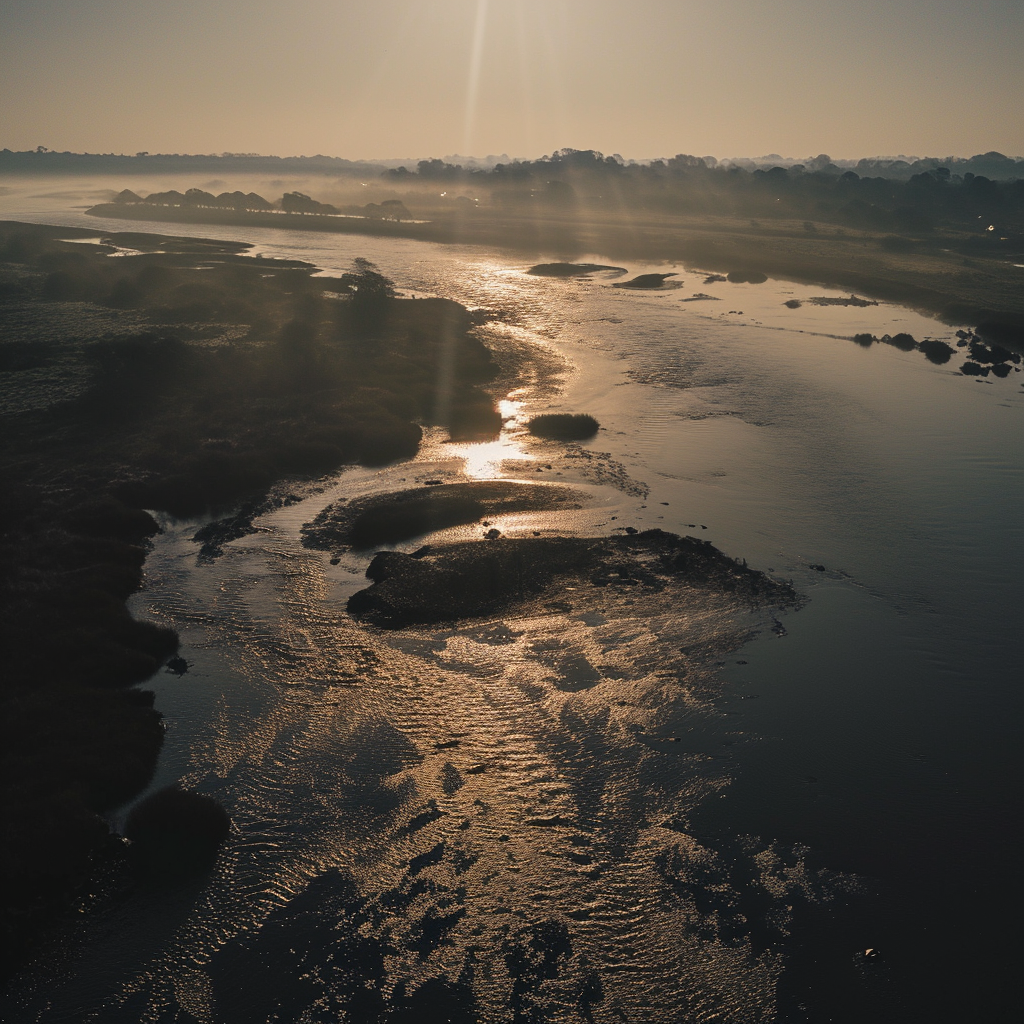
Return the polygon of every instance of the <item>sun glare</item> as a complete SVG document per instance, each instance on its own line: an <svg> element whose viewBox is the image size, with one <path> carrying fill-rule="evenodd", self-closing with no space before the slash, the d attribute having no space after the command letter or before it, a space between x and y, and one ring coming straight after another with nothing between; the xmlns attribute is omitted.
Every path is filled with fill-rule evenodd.
<svg viewBox="0 0 1024 1024"><path fill-rule="evenodd" d="M468 154L472 152L472 134L475 120L487 17L488 0L477 0L477 8L467 84L463 144L464 152Z"/></svg>
<svg viewBox="0 0 1024 1024"><path fill-rule="evenodd" d="M519 440L522 435L525 422L524 413L524 403L521 399L525 389L518 389L509 393L506 398L497 403L503 422L502 433L494 441L450 445L448 449L454 456L464 460L464 473L469 479L482 480L500 479L505 476L502 467L507 460L536 462L536 457L523 450Z"/></svg>

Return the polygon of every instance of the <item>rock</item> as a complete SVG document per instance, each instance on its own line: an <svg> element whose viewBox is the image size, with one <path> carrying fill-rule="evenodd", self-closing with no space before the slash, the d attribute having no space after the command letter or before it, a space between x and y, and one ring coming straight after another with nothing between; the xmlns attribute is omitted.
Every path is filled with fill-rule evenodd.
<svg viewBox="0 0 1024 1024"><path fill-rule="evenodd" d="M558 277L567 277L584 276L601 271L616 271L622 273L627 273L626 268L594 264L554 263L539 264L529 269L526 273L535 276Z"/></svg>
<svg viewBox="0 0 1024 1024"><path fill-rule="evenodd" d="M612 287L635 289L658 289L664 287L668 278L678 276L674 273L650 273L637 276L629 281L615 283ZM683 282L673 282L673 286L679 286Z"/></svg>

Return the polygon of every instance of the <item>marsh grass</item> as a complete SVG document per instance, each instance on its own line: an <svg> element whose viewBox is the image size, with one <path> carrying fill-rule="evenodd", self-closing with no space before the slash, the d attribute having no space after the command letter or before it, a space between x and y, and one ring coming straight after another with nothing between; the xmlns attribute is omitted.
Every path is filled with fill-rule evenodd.
<svg viewBox="0 0 1024 1024"><path fill-rule="evenodd" d="M598 421L588 414L541 414L530 419L527 426L530 433L538 437L566 441L585 440L594 436L600 428Z"/></svg>

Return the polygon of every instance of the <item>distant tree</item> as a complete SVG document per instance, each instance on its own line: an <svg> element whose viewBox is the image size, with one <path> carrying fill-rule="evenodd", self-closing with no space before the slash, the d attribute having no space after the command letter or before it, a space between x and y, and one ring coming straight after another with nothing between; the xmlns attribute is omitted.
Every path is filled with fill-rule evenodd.
<svg viewBox="0 0 1024 1024"><path fill-rule="evenodd" d="M332 205L319 202L298 191L284 194L281 201L282 209L287 212L308 214L312 213L319 214L337 214L337 209Z"/></svg>
<svg viewBox="0 0 1024 1024"><path fill-rule="evenodd" d="M411 219L409 212L401 200L385 200L380 205L383 217L389 219L396 221L407 220Z"/></svg>
<svg viewBox="0 0 1024 1024"><path fill-rule="evenodd" d="M359 334L374 334L382 328L395 293L393 281L379 273L375 264L363 258L356 258L353 262L353 270L341 276L341 282L352 290L349 302L351 325Z"/></svg>

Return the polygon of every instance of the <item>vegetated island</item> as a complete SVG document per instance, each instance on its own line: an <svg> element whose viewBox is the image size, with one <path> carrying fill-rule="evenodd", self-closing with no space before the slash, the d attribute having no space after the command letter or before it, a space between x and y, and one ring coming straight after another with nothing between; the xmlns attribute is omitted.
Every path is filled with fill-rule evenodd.
<svg viewBox="0 0 1024 1024"><path fill-rule="evenodd" d="M592 538L554 537L508 539L483 542L427 546L410 555L397 552L379 552L366 571L373 585L352 595L347 605L351 614L368 623L390 629L498 614L513 607L522 609L579 610L626 593L633 603L639 597L656 597L660 601L676 600L678 589L721 594L752 607L796 605L798 596L789 584L781 583L726 556L708 542L655 529L617 536ZM564 601L566 584L573 584L572 603Z"/></svg>
<svg viewBox="0 0 1024 1024"><path fill-rule="evenodd" d="M149 540L159 529L148 508L184 517L253 502L287 503L302 493L302 482L351 463L381 464L415 454L424 424L441 424L454 438L494 437L502 420L485 388L497 371L490 352L471 332L477 320L459 304L441 299L400 300L386 277L364 260L338 278L315 277L308 263L245 258L246 244L129 233L95 239L95 231L0 222L0 523L0 641L3 645L2 742L5 762L2 812L9 831L2 967L8 974L85 885L98 861L122 848L100 815L143 790L151 777L164 733L151 691L135 689L174 655L178 637L163 625L133 620L124 602L139 587ZM442 347L453 356L451 386L438 402L436 369ZM126 248L138 254L114 259L107 255Z"/></svg>
<svg viewBox="0 0 1024 1024"><path fill-rule="evenodd" d="M435 485L337 502L324 508L312 522L302 527L303 543L308 547L331 551L349 547L363 550L383 544L393 544L441 529L478 522L488 517L520 512L565 510L583 508L584 495L576 489L562 486L499 480Z"/></svg>

